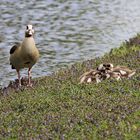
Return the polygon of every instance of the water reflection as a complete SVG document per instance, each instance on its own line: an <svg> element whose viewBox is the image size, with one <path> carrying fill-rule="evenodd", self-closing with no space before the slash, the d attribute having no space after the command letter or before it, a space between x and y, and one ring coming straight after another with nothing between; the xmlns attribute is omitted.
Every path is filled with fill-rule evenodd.
<svg viewBox="0 0 140 140"><path fill-rule="evenodd" d="M0 45L0 66L1 70L0 77L1 84L5 84L16 77L16 72L10 68L9 61L9 50L14 43L15 42L22 40L26 24L31 23L34 25L36 33L35 36L36 44L40 51L41 55L40 59L38 63L33 70L33 76L41 76L49 74L54 71L61 67L75 63L77 61L81 61L103 55L103 54L111 49L111 48L118 47L121 42L122 41L131 37L137 33L140 29L140 1L136 0L130 1L132 0L106 0L102 1L98 0L75 0L77 1L69 0L68 1L62 0L39 0L41 1L33 0L32 1L26 0L22 1L14 0L1 0L0 3ZM21 73L25 74L26 70Z"/></svg>

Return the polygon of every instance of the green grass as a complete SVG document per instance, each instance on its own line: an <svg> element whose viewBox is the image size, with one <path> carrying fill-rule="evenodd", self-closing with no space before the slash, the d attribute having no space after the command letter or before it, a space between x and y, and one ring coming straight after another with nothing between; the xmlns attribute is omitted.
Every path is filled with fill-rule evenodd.
<svg viewBox="0 0 140 140"><path fill-rule="evenodd" d="M60 70L59 72L52 75L36 79L38 85L33 89L26 89L22 91L12 92L7 95L0 94L0 138L8 140L21 139L42 139L47 140L56 139L67 140L71 139L78 140L103 140L121 139L126 140L135 140L140 139L140 57L139 34L138 36L122 44L120 48L113 49L110 53L106 54L102 57L87 61L82 63L78 63L67 69ZM80 84L78 79L81 74L91 68L96 68L99 64L105 62L109 62L115 65L124 65L132 69L137 69L137 74L130 79L124 79L120 81L112 80L106 80L98 84Z"/></svg>

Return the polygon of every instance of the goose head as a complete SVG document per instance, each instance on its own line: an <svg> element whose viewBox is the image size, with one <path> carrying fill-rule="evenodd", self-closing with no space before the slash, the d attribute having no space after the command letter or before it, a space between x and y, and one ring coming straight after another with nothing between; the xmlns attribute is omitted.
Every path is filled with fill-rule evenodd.
<svg viewBox="0 0 140 140"><path fill-rule="evenodd" d="M105 68L104 64L101 64L97 67L97 71L105 71Z"/></svg>
<svg viewBox="0 0 140 140"><path fill-rule="evenodd" d="M100 64L97 68L97 70L102 72L105 73L108 71L112 71L113 67L114 67L112 63L102 63L104 64Z"/></svg>
<svg viewBox="0 0 140 140"><path fill-rule="evenodd" d="M34 33L34 30L32 25L27 25L26 28L25 33L25 37L32 37Z"/></svg>
<svg viewBox="0 0 140 140"><path fill-rule="evenodd" d="M103 64L103 66L104 66L106 70L111 70L112 72L113 67L114 67L112 63L106 63L108 64Z"/></svg>

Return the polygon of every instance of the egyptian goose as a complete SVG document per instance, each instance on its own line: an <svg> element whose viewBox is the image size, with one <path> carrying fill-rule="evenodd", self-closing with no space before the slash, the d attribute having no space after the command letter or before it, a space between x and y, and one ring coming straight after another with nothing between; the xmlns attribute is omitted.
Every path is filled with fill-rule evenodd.
<svg viewBox="0 0 140 140"><path fill-rule="evenodd" d="M13 46L10 50L10 62L12 69L16 69L18 75L19 85L20 86L21 86L20 71L20 69L27 68L28 68L28 86L32 86L31 81L31 69L35 63L36 63L39 58L39 52L37 48L36 47L35 42L33 36L34 32L33 27L32 25L27 25L25 33L25 37L23 41L21 42L23 43L19 43Z"/></svg>
<svg viewBox="0 0 140 140"><path fill-rule="evenodd" d="M133 76L136 72L136 70L131 70L128 68L124 66L117 66L113 68L112 71L113 72L119 72L122 78L129 78Z"/></svg>
<svg viewBox="0 0 140 140"><path fill-rule="evenodd" d="M112 63L102 63L104 64L100 64L97 68L97 70L104 73L108 71L111 71L113 68L114 67Z"/></svg>
<svg viewBox="0 0 140 140"><path fill-rule="evenodd" d="M94 70L91 70L87 72L85 72L85 73L81 75L79 79L80 79L80 84L83 83L89 83L94 82L98 83L101 82L102 78L101 80L102 76L101 78L101 72L98 71L93 69Z"/></svg>
<svg viewBox="0 0 140 140"><path fill-rule="evenodd" d="M112 63L106 63L108 64L103 63L105 64L100 64L98 68L97 66L97 70L102 72L103 73L107 75L107 79L112 77L113 78L117 79L118 80L122 78L129 78L133 76L136 72L136 70L131 70L128 68L124 66L118 66L114 67Z"/></svg>

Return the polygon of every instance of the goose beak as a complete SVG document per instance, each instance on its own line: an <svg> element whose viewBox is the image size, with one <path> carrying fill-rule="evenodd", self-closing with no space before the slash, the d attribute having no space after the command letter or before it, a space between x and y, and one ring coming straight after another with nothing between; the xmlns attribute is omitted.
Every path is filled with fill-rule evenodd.
<svg viewBox="0 0 140 140"><path fill-rule="evenodd" d="M33 35L34 31L33 30L29 30L28 33L29 35Z"/></svg>
<svg viewBox="0 0 140 140"><path fill-rule="evenodd" d="M33 36L34 32L33 26L31 25L27 25L25 33L25 36L28 37Z"/></svg>

